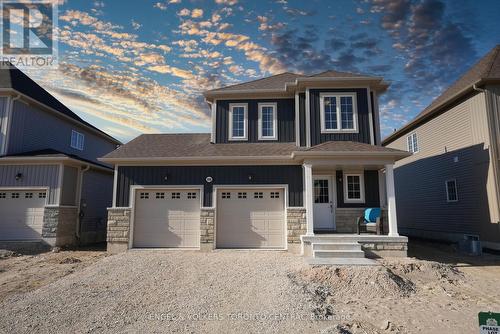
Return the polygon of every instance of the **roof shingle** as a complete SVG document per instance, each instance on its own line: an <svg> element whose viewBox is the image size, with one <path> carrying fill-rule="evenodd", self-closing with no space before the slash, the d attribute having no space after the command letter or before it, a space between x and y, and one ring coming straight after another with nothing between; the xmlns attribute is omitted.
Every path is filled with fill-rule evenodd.
<svg viewBox="0 0 500 334"><path fill-rule="evenodd" d="M290 158L293 152L355 152L365 153L370 152L391 153L400 154L402 151L362 143L358 143L346 141L330 142L325 143L309 148L300 148L295 145L295 142L253 143L246 142L222 144L214 144L210 142L210 134L149 134L140 136L102 158L104 162L109 159L114 160L162 158L168 159L224 157L277 157Z"/></svg>

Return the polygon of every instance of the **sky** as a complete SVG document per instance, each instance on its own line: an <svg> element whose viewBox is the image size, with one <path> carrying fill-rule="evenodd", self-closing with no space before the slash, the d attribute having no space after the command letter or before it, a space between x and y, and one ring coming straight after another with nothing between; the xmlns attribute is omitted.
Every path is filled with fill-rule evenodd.
<svg viewBox="0 0 500 334"><path fill-rule="evenodd" d="M59 65L57 69L27 71L31 77L80 116L121 141L126 142L143 133L210 132L209 108L200 94L205 90L256 79L288 71L306 74L313 74L329 69L382 76L392 85L380 99L382 137L386 136L409 121L482 56L500 42L500 1L430 0L310 0L306 1L180 0L142 1L130 0L59 0Z"/></svg>

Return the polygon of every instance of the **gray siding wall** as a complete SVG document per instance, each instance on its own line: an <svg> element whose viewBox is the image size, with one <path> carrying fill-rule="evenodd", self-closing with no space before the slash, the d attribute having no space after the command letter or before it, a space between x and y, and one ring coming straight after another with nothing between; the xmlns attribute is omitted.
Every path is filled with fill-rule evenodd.
<svg viewBox="0 0 500 334"><path fill-rule="evenodd" d="M69 154L73 154L89 160L97 162L97 158L101 157L115 149L115 144L102 138L88 131L84 128L51 114L19 101L15 101L12 116L8 154L14 154L38 150L49 149L54 149ZM85 135L84 151L80 151L70 147L72 130L75 130Z"/></svg>
<svg viewBox="0 0 500 334"><path fill-rule="evenodd" d="M48 200L48 204L56 204L56 197L59 179L59 165L0 165L0 187L10 187L14 188L19 187L49 187ZM23 173L23 178L17 182L15 178L18 173Z"/></svg>
<svg viewBox="0 0 500 334"><path fill-rule="evenodd" d="M120 207L128 207L130 204L129 200L130 186L135 185L199 185L204 187L204 206L208 207L212 207L212 194L214 185L249 185L272 184L287 184L289 192L288 197L289 206L298 207L303 206L303 179L301 166L184 166L173 166L169 167L163 166L152 166L148 167L130 166L125 166L118 169L118 180L116 205ZM213 177L213 182L209 184L204 181L209 176ZM253 177L249 181L249 175Z"/></svg>
<svg viewBox="0 0 500 334"><path fill-rule="evenodd" d="M309 101L310 105L311 137L311 146L313 146L328 141L352 141L370 144L370 130L368 104L368 98L367 89L358 89L312 89L309 91L310 97ZM358 123L358 133L346 134L338 133L340 134L322 134L321 131L320 106L320 93L324 93L329 92L335 93L342 92L355 92L357 95Z"/></svg>
<svg viewBox="0 0 500 334"><path fill-rule="evenodd" d="M63 177L63 183L61 191L61 197L60 204L68 206L75 206L78 179L78 169L74 167L64 166Z"/></svg>
<svg viewBox="0 0 500 334"><path fill-rule="evenodd" d="M216 127L216 143L228 143L229 119L229 103L248 103L248 142L258 142L258 103L268 102L277 103L277 120L278 142L295 142L295 99L269 99L233 100L217 100ZM269 143L269 140L264 141Z"/></svg>
<svg viewBox="0 0 500 334"><path fill-rule="evenodd" d="M364 170L364 175L365 203L344 203L344 184L343 171L339 170L336 173L337 202L337 207L342 208L359 208L376 207L380 207L379 189L379 185L378 170Z"/></svg>
<svg viewBox="0 0 500 334"><path fill-rule="evenodd" d="M113 174L99 171L92 169L83 173L81 202L82 206L83 217L81 220L81 232L105 232L107 219L107 208L112 206L113 188Z"/></svg>
<svg viewBox="0 0 500 334"><path fill-rule="evenodd" d="M494 174L491 162L492 159L485 93L476 93L465 98L435 117L387 145L396 149L407 150L407 135L415 132L418 138L419 152L397 162L395 172L395 179L398 219L398 223L403 233L423 235L415 232L427 231L444 235L469 233L479 234L482 240L500 242L500 227L498 213L498 200L496 195ZM458 190L458 202L447 203L445 181L449 179L456 179Z"/></svg>
<svg viewBox="0 0 500 334"><path fill-rule="evenodd" d="M7 123L7 110L6 110L8 98L6 97L0 97L0 151L1 153L1 149L6 137L6 133L7 129L6 127Z"/></svg>

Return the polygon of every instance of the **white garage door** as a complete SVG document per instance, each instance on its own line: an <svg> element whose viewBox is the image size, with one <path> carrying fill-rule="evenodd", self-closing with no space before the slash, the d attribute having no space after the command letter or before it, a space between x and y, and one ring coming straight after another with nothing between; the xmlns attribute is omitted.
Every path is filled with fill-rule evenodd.
<svg viewBox="0 0 500 334"><path fill-rule="evenodd" d="M43 223L44 208L46 201L46 191L31 191L27 190L19 191L4 191L0 190L0 240L35 240L41 238Z"/></svg>
<svg viewBox="0 0 500 334"><path fill-rule="evenodd" d="M134 220L133 243L133 247L184 247L188 248L193 247L199 247L200 231L200 194L198 190L186 190L137 190L135 200L135 215Z"/></svg>
<svg viewBox="0 0 500 334"><path fill-rule="evenodd" d="M217 196L217 221L216 240L218 248L284 248L285 242L284 195L282 189L219 189Z"/></svg>

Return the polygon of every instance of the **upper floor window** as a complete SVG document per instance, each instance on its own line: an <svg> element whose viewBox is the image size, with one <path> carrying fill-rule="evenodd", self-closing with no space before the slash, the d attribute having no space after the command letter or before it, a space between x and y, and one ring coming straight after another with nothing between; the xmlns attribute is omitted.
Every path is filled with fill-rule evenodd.
<svg viewBox="0 0 500 334"><path fill-rule="evenodd" d="M359 203L364 203L365 199L364 188L364 175L361 173L344 173L344 201L348 203L350 202Z"/></svg>
<svg viewBox="0 0 500 334"><path fill-rule="evenodd" d="M413 153L417 153L419 150L418 140L417 135L416 133L413 133L407 136L407 144L408 152Z"/></svg>
<svg viewBox="0 0 500 334"><path fill-rule="evenodd" d="M229 140L247 140L247 127L248 119L247 108L248 110L247 104L230 104L229 109Z"/></svg>
<svg viewBox="0 0 500 334"><path fill-rule="evenodd" d="M276 122L277 114L277 103L259 103L259 140L273 140L277 139L277 120Z"/></svg>
<svg viewBox="0 0 500 334"><path fill-rule="evenodd" d="M324 133L335 132L357 132L357 116L356 93L343 93L339 94L325 93L321 93L320 96L321 131Z"/></svg>
<svg viewBox="0 0 500 334"><path fill-rule="evenodd" d="M451 180L447 180L446 182L446 186L447 202L457 202L458 200L458 193L456 181L457 180L453 179Z"/></svg>
<svg viewBox="0 0 500 334"><path fill-rule="evenodd" d="M84 134L78 132L74 130L72 130L71 141L71 147L78 150L83 150L84 148Z"/></svg>

